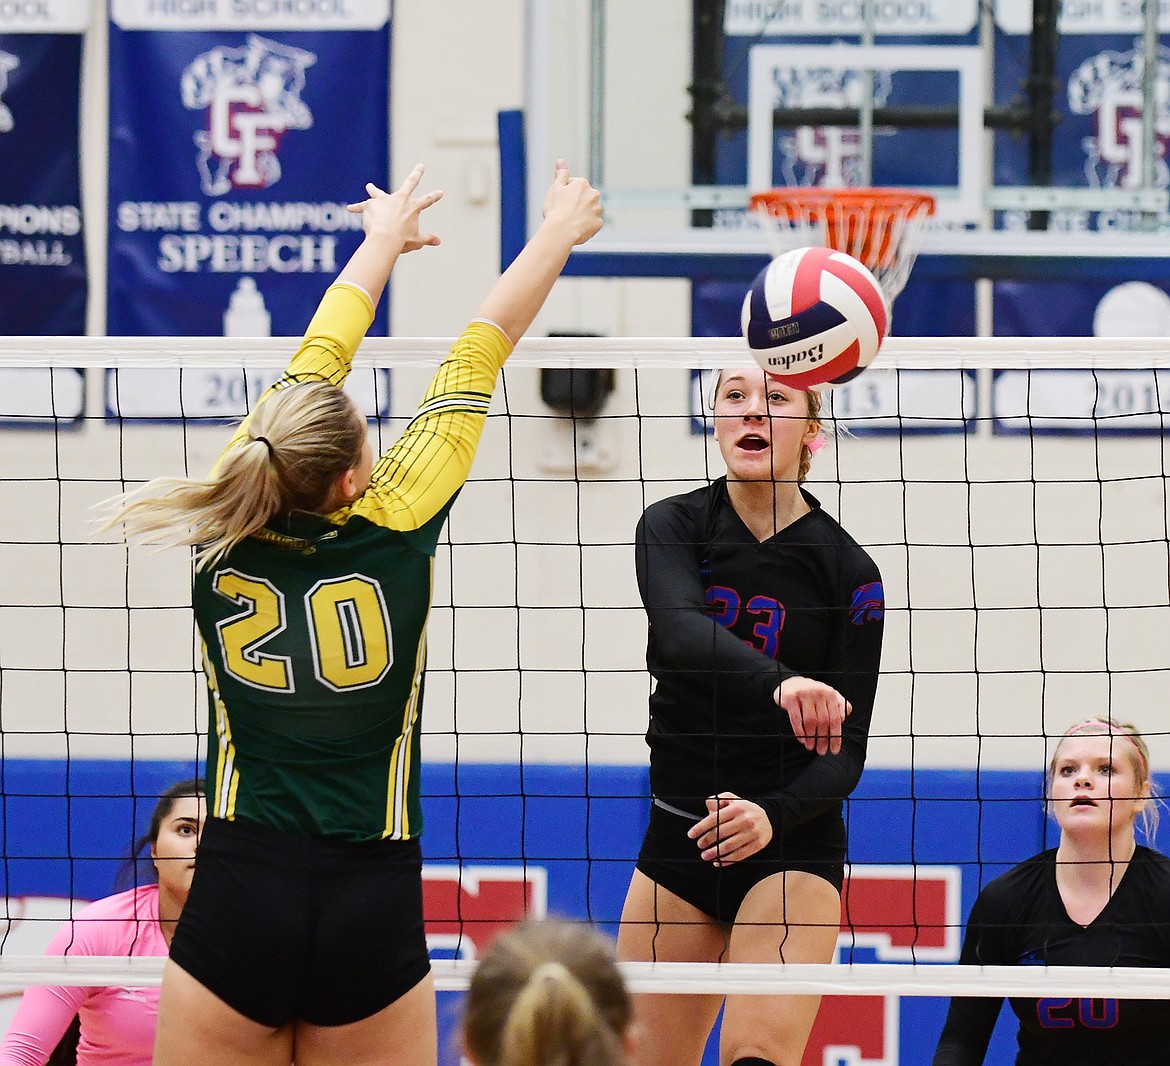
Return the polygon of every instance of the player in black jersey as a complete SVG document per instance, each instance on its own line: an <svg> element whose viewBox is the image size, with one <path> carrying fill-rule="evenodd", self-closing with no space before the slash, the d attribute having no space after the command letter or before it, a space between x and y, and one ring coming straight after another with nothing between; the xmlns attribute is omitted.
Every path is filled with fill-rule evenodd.
<svg viewBox="0 0 1170 1066"><path fill-rule="evenodd" d="M722 371L714 395L715 433L728 473L709 486L650 505L636 533L636 571L649 622L648 667L657 684L650 698L651 818L623 911L618 953L626 960L828 963L833 958L839 925L845 849L843 803L861 776L878 674L884 611L881 577L869 555L801 487L821 434L820 397L779 384L754 369ZM818 997L728 996L721 1032L721 1064L799 1063L817 1011ZM723 1000L720 996L639 996L643 1059L647 1066L690 1066L698 1062Z"/></svg>
<svg viewBox="0 0 1170 1066"><path fill-rule="evenodd" d="M1134 728L1099 717L1072 726L1058 745L1048 771L1048 802L1061 831L1059 846L1031 858L982 888L969 916L960 962L976 965L1133 966L1170 967L1170 859L1135 842L1135 819L1144 820L1147 839L1152 839L1157 813L1151 790L1148 748ZM1165 1001L1055 997L1009 1000L1019 1020L1017 1066L1162 1066L1170 1043L1170 1012ZM953 998L934 1058L934 1066L975 1066L982 1063L1003 999Z"/></svg>
<svg viewBox="0 0 1170 1066"><path fill-rule="evenodd" d="M392 195L367 185L370 198L351 208L362 213L364 240L324 297L289 368L244 421L208 481L163 480L125 498L115 517L135 539L198 546L193 601L209 686L208 821L191 894L163 978L154 1062L159 1066L391 1064L422 1066L437 1059L436 1011L422 915L419 783L419 737L434 553L447 512L470 471L499 371L545 301L571 250L601 228L599 194L560 163L544 204L544 222L482 303L477 316L442 362L414 420L375 464L364 416L341 389L397 256L439 241L419 229L420 214L441 195L416 196L421 167Z"/></svg>

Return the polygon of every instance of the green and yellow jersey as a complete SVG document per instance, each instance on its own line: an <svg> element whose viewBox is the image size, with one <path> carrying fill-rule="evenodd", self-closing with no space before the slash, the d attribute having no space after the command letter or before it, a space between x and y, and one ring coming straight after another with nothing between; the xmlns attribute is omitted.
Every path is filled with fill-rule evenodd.
<svg viewBox="0 0 1170 1066"><path fill-rule="evenodd" d="M298 513L244 542L195 577L193 604L203 643L211 706L207 777L212 815L245 818L288 833L356 840L415 838L423 828L418 793L420 721L425 663L425 628L431 601L433 560L440 531L453 501L468 476L500 368L511 351L511 341L493 324L474 321L450 350L404 435L375 464L369 489L351 505L326 517ZM310 379L342 385L374 313L369 297L359 288L339 283L329 289L287 371L272 389ZM228 446L235 447L246 435L246 421Z"/></svg>

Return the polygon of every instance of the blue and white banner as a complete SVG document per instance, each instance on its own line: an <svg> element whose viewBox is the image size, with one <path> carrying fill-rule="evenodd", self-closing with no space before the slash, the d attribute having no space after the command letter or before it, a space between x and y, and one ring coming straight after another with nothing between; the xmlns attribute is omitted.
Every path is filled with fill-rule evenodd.
<svg viewBox="0 0 1170 1066"><path fill-rule="evenodd" d="M1061 36L1057 53L1055 111L1058 115L1051 161L1053 185L1134 193L1146 187L1146 167L1153 166L1152 187L1164 190L1170 183L1167 153L1170 148L1170 50L1164 42L1159 46L1156 74L1155 113L1149 131L1143 122L1143 52L1140 28L1135 33L1069 33ZM1137 208L1094 210L1068 206L1050 213L1049 228L1072 233L1095 231L1138 231L1150 223ZM997 183L1007 185L1028 185L1028 148L1025 138L997 132L995 155ZM999 100L1011 99L1027 71L1027 56L1020 54L1017 38L1000 36L996 54L996 95ZM1001 212L1002 228L1024 229L1027 220L1025 212ZM1144 140L1148 131L1154 137L1153 153ZM1164 229L1170 218L1162 214L1155 222Z"/></svg>
<svg viewBox="0 0 1170 1066"><path fill-rule="evenodd" d="M364 183L388 181L389 0L200 0L178 3L114 0L110 44L110 156L108 332L112 335L300 335L325 288L361 241L361 218L346 211L347 203L365 198ZM371 332L386 334L388 316L383 302Z"/></svg>
<svg viewBox="0 0 1170 1066"><path fill-rule="evenodd" d="M82 34L89 20L89 0L9 0L0 7L0 187L0 335L79 335L85 332L87 285L82 226L79 156L79 113Z"/></svg>

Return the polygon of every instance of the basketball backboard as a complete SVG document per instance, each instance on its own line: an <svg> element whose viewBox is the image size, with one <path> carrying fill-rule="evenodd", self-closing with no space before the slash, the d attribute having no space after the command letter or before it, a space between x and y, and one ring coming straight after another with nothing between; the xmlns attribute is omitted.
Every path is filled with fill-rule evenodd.
<svg viewBox="0 0 1170 1066"><path fill-rule="evenodd" d="M575 253L568 272L597 276L646 276L741 281L767 260L767 237L745 208L756 185L890 185L931 190L940 202L934 226L925 233L916 275L937 280L1028 279L1055 283L1161 281L1170 222L1166 152L1170 131L1170 54L1158 34L1170 30L1170 10L1151 28L1139 3L1063 4L1056 53L1054 110L1058 113L1046 182L1038 184L1030 151L1022 85L1028 80L1032 4L1026 0L915 2L873 5L876 18L867 26L858 0L788 0L681 5L665 0L625 4L612 0L530 0L530 38L525 122L529 160L586 159L589 175L603 191L608 227L588 246ZM548 175L534 166L528 170L528 226L533 226Z"/></svg>

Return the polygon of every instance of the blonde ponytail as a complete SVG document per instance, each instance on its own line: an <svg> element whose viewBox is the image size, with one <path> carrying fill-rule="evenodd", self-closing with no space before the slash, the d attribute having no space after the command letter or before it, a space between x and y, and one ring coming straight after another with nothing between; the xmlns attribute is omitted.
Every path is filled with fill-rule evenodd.
<svg viewBox="0 0 1170 1066"><path fill-rule="evenodd" d="M534 971L518 996L506 1021L501 1038L500 1066L581 1066L624 1062L620 1038L606 1023L583 984L562 964L545 962Z"/></svg>
<svg viewBox="0 0 1170 1066"><path fill-rule="evenodd" d="M464 1023L464 1039L467 1050L479 1066L625 1066L628 1062L623 1043L632 1021L632 1005L615 962L611 943L587 925L557 920L529 921L495 940L478 965L468 993Z"/></svg>
<svg viewBox="0 0 1170 1066"><path fill-rule="evenodd" d="M289 385L270 394L247 418L245 436L227 451L210 479L159 478L102 505L106 518L102 530L122 525L128 540L164 547L197 545L196 562L200 568L210 565L276 517L295 511L320 512L327 504L339 477L358 463L366 431L364 419L345 393L333 384L315 381Z"/></svg>

